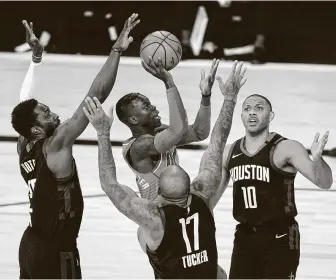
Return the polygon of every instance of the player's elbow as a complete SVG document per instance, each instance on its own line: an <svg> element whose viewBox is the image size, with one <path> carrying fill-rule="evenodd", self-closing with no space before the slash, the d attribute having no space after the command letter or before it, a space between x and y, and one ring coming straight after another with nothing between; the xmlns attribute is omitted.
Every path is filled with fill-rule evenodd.
<svg viewBox="0 0 336 280"><path fill-rule="evenodd" d="M206 139L207 139L210 134L210 125L204 128L205 129L200 129L200 128L195 131L196 135L197 135L197 139L200 141L202 141Z"/></svg>
<svg viewBox="0 0 336 280"><path fill-rule="evenodd" d="M329 177L324 180L320 182L317 182L317 186L322 189L327 190L329 190L331 187L333 183L333 177L331 176Z"/></svg>

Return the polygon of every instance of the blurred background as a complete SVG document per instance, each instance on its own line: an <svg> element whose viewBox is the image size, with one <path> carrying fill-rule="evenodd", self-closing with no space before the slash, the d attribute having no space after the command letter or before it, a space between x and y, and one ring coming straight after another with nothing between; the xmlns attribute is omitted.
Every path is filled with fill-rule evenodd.
<svg viewBox="0 0 336 280"><path fill-rule="evenodd" d="M0 2L0 30L1 38L0 51L10 52L23 43L21 20L26 19L35 23L35 33L40 34L45 31L45 40L50 35L45 51L52 53L107 55L112 45L122 28L124 22L131 12L138 12L141 18L141 24L133 32L135 41L127 52L127 56L138 56L141 40L148 34L157 30L166 30L176 35L181 41L184 47L183 59L196 58L208 58L217 57L235 59L236 54L241 59L248 60L255 63L272 62L315 63L332 64L336 63L336 41L334 35L336 2L310 1L280 1L276 2L256 1L234 1L222 0L218 1L86 1L71 1ZM200 6L204 7L208 20L202 44L202 50L199 55L195 55L190 48L190 36L192 32L198 10ZM247 46L253 46L253 51ZM248 47L244 49L236 48Z"/></svg>

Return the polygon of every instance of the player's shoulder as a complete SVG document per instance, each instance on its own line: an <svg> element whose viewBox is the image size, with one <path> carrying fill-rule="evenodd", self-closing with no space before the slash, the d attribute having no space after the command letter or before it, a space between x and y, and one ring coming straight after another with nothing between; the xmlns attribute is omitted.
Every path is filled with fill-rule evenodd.
<svg viewBox="0 0 336 280"><path fill-rule="evenodd" d="M292 139L288 139L286 138L281 141L278 142L275 147L274 153L276 154L280 154L289 156L299 151L306 150L302 143L301 143L298 141Z"/></svg>
<svg viewBox="0 0 336 280"><path fill-rule="evenodd" d="M149 134L145 134L136 138L133 143L131 147L131 150L141 150L145 148L149 145L153 143L154 141L154 136Z"/></svg>
<svg viewBox="0 0 336 280"><path fill-rule="evenodd" d="M154 136L149 134L145 134L136 138L130 147L130 153L133 158L134 154L135 156L139 156L143 154L145 152L152 146L154 145Z"/></svg>

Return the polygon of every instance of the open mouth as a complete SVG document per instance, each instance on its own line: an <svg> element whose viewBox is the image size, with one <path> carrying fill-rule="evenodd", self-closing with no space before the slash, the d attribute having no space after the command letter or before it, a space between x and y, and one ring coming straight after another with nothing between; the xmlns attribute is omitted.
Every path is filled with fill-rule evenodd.
<svg viewBox="0 0 336 280"><path fill-rule="evenodd" d="M258 119L256 118L251 118L248 120L248 124L253 126L256 125L257 125L258 121Z"/></svg>

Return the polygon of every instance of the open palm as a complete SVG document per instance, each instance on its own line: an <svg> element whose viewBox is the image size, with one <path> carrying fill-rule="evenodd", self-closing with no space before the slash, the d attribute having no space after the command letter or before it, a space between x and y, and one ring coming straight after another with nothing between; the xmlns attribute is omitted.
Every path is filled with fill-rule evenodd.
<svg viewBox="0 0 336 280"><path fill-rule="evenodd" d="M210 96L211 94L212 87L214 83L217 70L219 63L219 59L214 59L209 73L206 77L204 69L201 70L201 80L199 85L201 92L203 96Z"/></svg>

